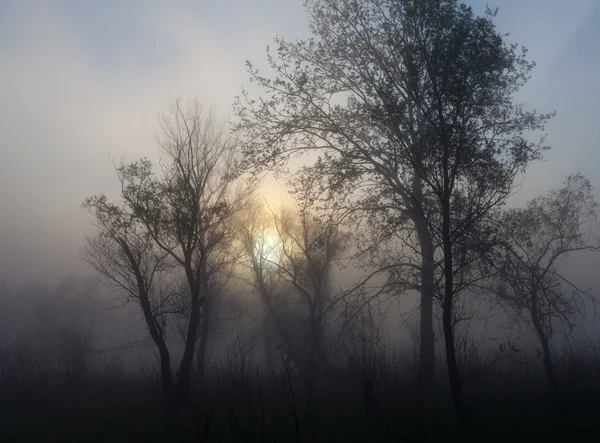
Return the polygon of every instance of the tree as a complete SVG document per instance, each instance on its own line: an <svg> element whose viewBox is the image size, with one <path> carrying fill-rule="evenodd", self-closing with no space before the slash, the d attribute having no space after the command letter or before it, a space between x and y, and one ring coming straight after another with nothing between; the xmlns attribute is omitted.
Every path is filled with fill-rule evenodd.
<svg viewBox="0 0 600 443"><path fill-rule="evenodd" d="M429 385L433 383L435 362L433 320L434 281L433 240L421 209L424 199L422 181L405 159L418 149L416 110L409 102L413 134L390 134L386 122L396 111L388 107L386 101L401 100L405 95L403 91L393 91L389 79L379 78L395 61L381 57L378 51L397 48L376 47L369 40L369 35L377 32L380 24L368 10L370 4L345 1L307 2L312 18L311 31L319 39L292 43L277 39L277 58L269 53L269 64L276 74L274 81L264 77L248 63L251 79L269 92L269 97L252 100L245 92L235 105L241 120L239 128L247 133L246 156L253 167L264 165L275 166L296 153L311 150L323 152L312 172L328 178L330 189L346 194L349 189L361 189L353 206L354 211L386 211L390 214L386 220L401 230L410 220L417 231L421 261L421 351L420 355L422 380ZM405 265L396 262L385 268L392 271Z"/></svg>
<svg viewBox="0 0 600 443"><path fill-rule="evenodd" d="M513 103L513 95L526 82L533 67L516 45L508 45L494 27L492 10L486 17L476 17L470 7L455 0L319 0L307 2L314 39L290 42L277 38L277 54L267 57L275 77L270 79L249 65L251 78L269 93L256 101L245 94L238 101L239 128L248 131L246 150L250 164L281 164L297 152L316 151L320 154L312 173L328 177L333 190L357 189L354 209L388 213L387 222L404 230L408 223L416 232L420 260L421 320L421 377L428 386L433 382L434 342L432 315L434 296L440 295L447 366L453 399L460 419L467 419L454 347L452 311L455 298L469 283L456 284L455 277L481 253L472 232L486 233L481 221L512 194L514 177L531 161L541 156L542 142L529 142L527 132L541 129L550 115L539 115Z"/></svg>
<svg viewBox="0 0 600 443"><path fill-rule="evenodd" d="M294 195L297 205L297 212L285 210L278 213L272 212L274 224L280 242L280 258L274 264L282 279L292 285L299 293L303 304L308 312L308 331L306 340L308 344L307 357L308 376L312 378L318 363L326 372L330 372L330 366L323 348L323 343L328 321L340 298L332 295L332 276L336 265L340 260L347 247L348 235L342 227L345 215L335 209L320 205L326 192L322 185L309 174L298 176L294 184Z"/></svg>
<svg viewBox="0 0 600 443"><path fill-rule="evenodd" d="M256 200L240 218L238 233L245 252L245 259L242 263L246 263L249 271L248 279L252 286L252 291L257 298L263 311L262 318L256 318L251 314L249 315L261 325L267 370L270 375L274 375L273 340L274 332L278 335L285 345L284 351L290 359L295 356L293 340L288 334L288 330L281 322L278 313L283 300L282 291L283 293L282 283L271 262L278 259L278 239L269 227L270 219L264 207ZM248 308L244 311L248 315Z"/></svg>
<svg viewBox="0 0 600 443"><path fill-rule="evenodd" d="M562 262L574 252L589 251L600 251L600 243L597 230L598 204L594 201L593 190L589 180L577 173L568 177L563 187L548 194L531 200L524 209L512 209L507 211L501 221L505 241L495 258L494 263L498 271L491 287L492 291L508 306L518 319L529 320L541 347L545 372L550 390L555 393L558 389L551 349L551 340L554 333L566 325L571 332L574 327L574 317L585 313L586 302L595 306L596 299L591 291L580 287L560 270Z"/></svg>
<svg viewBox="0 0 600 443"><path fill-rule="evenodd" d="M108 215L117 212L117 228L134 226L135 242L140 242L139 251L131 250L134 261L147 250L154 251L170 264L172 278L182 277L188 289L179 293L176 314L183 323L184 352L179 367L177 385L178 393L185 395L190 388L193 357L198 339L199 371L202 376L213 302L225 284L237 257L231 245L234 239L233 216L244 206L250 188L240 188L236 169L237 141L229 135L227 125L218 119L213 109L205 109L196 101L186 107L177 99L161 119L162 135L157 141L164 156L160 164L160 175L155 174L152 163L146 159L119 165L117 169L124 206L119 212L106 202ZM123 237L124 242L118 240L124 250L130 245ZM105 202L107 197L101 196L91 201Z"/></svg>
<svg viewBox="0 0 600 443"><path fill-rule="evenodd" d="M325 190L309 175L298 179L293 185L297 206L296 210L284 209L278 211L272 208L262 215L256 209L243 232L244 242L251 265L255 289L267 311L267 323L273 325L283 341L288 355L310 380L314 378L317 366L330 373L329 363L325 353L323 343L328 321L339 298L332 295L331 280L335 265L340 259L346 247L348 236L340 227L344 219L337 211L319 207L318 202ZM278 296L286 287L297 293L298 303L306 317L305 330L299 341L287 326ZM285 297L291 300L291 294L287 293ZM306 349L302 349L302 344L306 344Z"/></svg>
<svg viewBox="0 0 600 443"><path fill-rule="evenodd" d="M86 238L86 245L82 250L82 258L94 268L109 285L123 291L126 303L133 301L137 303L141 309L150 335L159 352L161 376L161 386L165 397L170 398L174 391L171 369L171 357L166 343L167 321L168 315L172 306L171 302L175 293L160 286L160 281L168 278L164 275L170 268L166 260L167 254L158 248L145 228L126 207L122 207L109 203L105 195L87 198L82 206L94 216L97 234Z"/></svg>

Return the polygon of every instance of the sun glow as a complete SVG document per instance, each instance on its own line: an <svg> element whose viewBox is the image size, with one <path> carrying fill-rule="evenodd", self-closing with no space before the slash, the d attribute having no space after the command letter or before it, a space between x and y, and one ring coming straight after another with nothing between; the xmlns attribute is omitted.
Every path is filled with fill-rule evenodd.
<svg viewBox="0 0 600 443"><path fill-rule="evenodd" d="M275 264L279 262L281 251L281 241L276 231L272 229L266 229L257 239L256 246L256 252L260 258L269 263Z"/></svg>

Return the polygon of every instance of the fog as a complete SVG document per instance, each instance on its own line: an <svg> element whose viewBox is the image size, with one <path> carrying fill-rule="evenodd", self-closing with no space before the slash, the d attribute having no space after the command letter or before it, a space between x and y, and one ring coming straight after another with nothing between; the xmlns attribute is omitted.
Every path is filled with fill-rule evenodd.
<svg viewBox="0 0 600 443"><path fill-rule="evenodd" d="M0 235L1 277L8 282L56 281L64 275L85 273L87 268L76 258L84 234L90 229L86 214L79 209L82 199L97 192L116 192L113 167L108 156L135 158L141 155L156 156L153 134L158 130L157 117L172 97L200 97L205 103L215 103L224 114L229 111L233 98L247 82L244 60L254 60L260 67L265 49L275 35L297 38L307 36L307 18L300 1L263 1L251 3L231 1L212 3L176 2L167 7L158 2L109 2L100 6L85 6L76 2L23 2L2 4L0 54L2 63L0 141L2 146ZM593 49L598 39L599 5L592 0L567 2L534 0L526 2L489 2L491 7L500 6L498 28L511 34L509 39L527 47L537 66L522 98L541 110L556 109L558 114L548 127L548 144L552 146L545 163L532 166L519 199L525 200L558 184L573 170L590 177L597 189L600 184L595 170L600 161L596 143L598 132L595 115L600 91L596 79L600 70L600 55ZM486 2L473 3L480 12Z"/></svg>
<svg viewBox="0 0 600 443"><path fill-rule="evenodd" d="M170 426L191 426L181 441L210 441L219 439L194 429L208 424L211 407L225 408L223 423L231 439L264 441L253 426L261 420L234 417L247 407L233 400L219 404L235 388L261 394L261 379L291 411L280 437L273 430L272 441L310 440L308 433L301 436L296 401L311 404L312 392L334 394L332 379L356 376L353 361L361 352L381 364L368 380L365 362L358 363L363 379L357 402L379 433L401 406L390 406L402 392L421 405L416 419L465 430L466 410L501 380L513 379L556 400L564 371L585 360L581 374L597 370L600 329L593 314L600 288L600 252L583 238L551 268L556 277L543 290L573 294L570 305L548 308L550 320L537 332L528 315L529 297L519 306L502 291L513 263L501 254L484 260L485 274L460 289L468 296L448 302L443 236L430 223L443 223L432 215L428 227L435 252L435 300L431 319L435 342L433 375L425 375L420 320L424 270L423 238L398 215L364 209L356 196L367 196L374 179L352 182L359 168L345 170L329 181L337 164L312 170L314 181L303 189L293 177L321 156L320 147L300 148L314 127L273 108L267 118L243 100L243 90L254 100L272 96L267 81L280 75L267 59L267 46L276 54L276 37L291 43L314 37L310 4L349 4L348 0L268 0L83 2L30 0L0 3L0 378L0 399L16 406L21 388L43 397L49 379L59 380L47 398L72 388L96 407L103 404L73 374L89 377L89 386L106 377L115 396L154 391L150 404L162 404L161 389L166 392L158 335L168 349L175 392L186 392L202 422L165 417L165 435L176 437ZM499 7L493 22L506 43L527 47L527 59L536 63L525 86L510 97L527 111L556 112L541 131L522 123L528 143L545 133L549 150L516 175L510 197L497 204L498 216L480 215L525 251L527 233L543 236L546 231L529 227L527 217L510 219L510 208L524 209L534 197L552 207L551 192L565 186L566 177L579 173L589 181L590 199L600 202L600 109L600 2L593 0L467 0L476 16ZM220 174L202 204L216 209L221 199L234 208L216 224L227 226L215 236L228 245L205 256L172 233L154 232L125 186L143 181L138 173L119 168L146 157L159 183L174 183L178 156L164 149L166 120L178 117L174 103L181 103L180 117L189 124L191 103L200 103L203 122L211 109L226 135L213 140L217 153L229 149L229 138L239 147L228 162L215 156ZM104 231L117 246L122 238L101 218L110 212L97 201L82 207L87 198L100 195L124 207L123 218L132 217L147 248L139 247L139 265L153 274L148 280L150 322L133 281L103 276L104 263L90 252L90 239ZM454 326L460 376L479 372L456 394L448 361L443 310L454 309L452 322L462 314L469 326ZM309 265L323 246L316 241L324 235L341 250L326 249L325 302L307 301L320 281ZM186 266L195 261L214 264L214 295L208 305L202 279L192 280ZM333 188L337 180L357 188L350 193L340 184L336 196L308 198L321 186ZM546 362L543 329L550 340L555 374L549 376ZM180 387L188 347L193 355L189 385ZM308 93L340 93L311 79L309 71ZM282 171L256 153L262 141L266 153L286 164ZM415 433L391 441L436 441L436 436ZM328 441L322 429L308 419L315 441ZM194 309L199 313L192 345L187 337ZM326 400L315 400L315 416L327 417ZM593 382L580 375L581 393L592 395ZM259 251L260 264L255 258L258 243L280 251L278 256ZM195 307L194 296L210 310L211 322L202 330L206 310ZM408 262L411 270L389 271L390 262ZM434 180L423 174L423 185L435 196ZM283 89L282 97L304 94L302 83L297 90ZM284 158L283 151L295 143L300 154ZM10 441L35 437L12 430ZM299 238L304 238L303 261L297 262ZM398 202L382 189L380 201ZM235 165L246 168L229 183ZM441 390L426 387L434 375ZM168 407L185 409L179 397ZM408 392L401 391L399 379L407 380ZM296 384L298 398L286 397ZM513 274L513 289L524 284ZM354 204L349 216L339 208ZM378 439L376 431L364 430L365 435ZM307 242L319 251L310 257ZM302 108L281 100L297 113ZM374 412L375 396L382 405ZM597 223L587 227L596 235ZM381 0L360 0L367 5Z"/></svg>

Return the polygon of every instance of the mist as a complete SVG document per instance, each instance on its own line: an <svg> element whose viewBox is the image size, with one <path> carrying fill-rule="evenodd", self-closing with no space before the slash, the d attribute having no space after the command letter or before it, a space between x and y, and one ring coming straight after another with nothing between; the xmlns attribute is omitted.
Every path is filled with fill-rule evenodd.
<svg viewBox="0 0 600 443"><path fill-rule="evenodd" d="M0 4L0 392L0 436L3 441L186 441L432 441L546 434L572 442L577 431L592 428L599 409L600 332L596 313L600 293L599 150L600 5L597 1L325 0L178 2L111 1L101 3L24 1Z"/></svg>

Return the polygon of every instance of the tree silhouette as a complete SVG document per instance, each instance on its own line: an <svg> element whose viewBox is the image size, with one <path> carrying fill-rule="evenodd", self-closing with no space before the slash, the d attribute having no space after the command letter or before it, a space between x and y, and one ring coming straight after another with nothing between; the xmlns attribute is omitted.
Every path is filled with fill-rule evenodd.
<svg viewBox="0 0 600 443"><path fill-rule="evenodd" d="M82 206L93 215L97 233L93 236L86 238L86 245L81 252L82 258L94 268L109 285L123 291L127 302L135 301L141 309L151 337L159 352L162 390L166 397L171 397L173 393L173 386L170 354L166 344L167 317L172 307L172 301L175 293L169 288L161 287L160 282L170 267L166 259L167 254L157 247L146 230L126 208L109 203L105 195L87 198Z"/></svg>
<svg viewBox="0 0 600 443"><path fill-rule="evenodd" d="M339 298L332 295L331 280L334 267L346 249L348 236L341 227L343 217L336 211L317 207L321 192L311 176L306 176L295 184L296 209L284 208L277 210L273 207L263 208L256 206L241 233L251 265L255 290L266 308L268 323L272 324L284 342L287 355L305 372L310 381L314 378L317 366L330 373L330 367L323 345L327 325ZM279 308L285 302L279 299L293 297L285 291L298 293L297 304L306 315L303 335L297 338L291 330ZM265 234L274 237L274 241L265 240Z"/></svg>
<svg viewBox="0 0 600 443"><path fill-rule="evenodd" d="M545 372L550 390L555 393L558 387L554 369L551 347L551 337L565 324L572 333L574 327L573 318L576 314L584 315L587 302L595 307L596 299L593 291L579 286L562 272L559 266L573 253L585 251L600 251L597 220L598 206L594 199L592 186L587 178L578 174L567 177L563 187L530 201L524 209L510 209L501 220L502 233L504 241L490 263L498 270L490 288L504 302L519 319L527 320L531 324L541 347Z"/></svg>
<svg viewBox="0 0 600 443"><path fill-rule="evenodd" d="M461 420L467 419L455 353L452 323L453 300L466 287L456 284L455 276L466 263L457 263L458 245L464 255L476 256L464 240L489 212L502 205L513 191L513 179L530 161L541 157L542 141L532 143L524 136L530 131L539 130L551 115L539 115L513 103L513 95L526 83L533 65L516 45L508 45L494 27L492 10L486 17L476 17L470 7L455 0L323 0L306 3L311 17L310 28L314 38L292 42L276 39L276 55L269 52L268 60L275 77L267 78L249 64L250 78L269 93L256 100L244 93L235 106L242 122L237 126L248 133L245 146L249 165L281 165L298 152L317 151L320 157L311 171L328 178L331 189L345 192L356 188L355 211L386 212L385 223L403 229L409 224L415 229L421 263L421 376L428 386L433 382L434 341L432 322L434 296L441 290L446 360L454 404Z"/></svg>
<svg viewBox="0 0 600 443"><path fill-rule="evenodd" d="M229 136L227 125L219 120L213 110L203 108L197 101L186 107L178 100L171 105L168 113L161 118L162 134L157 140L165 157L161 162L160 175L156 175L151 162L145 159L118 166L117 171L121 186L121 196L124 201L124 210L106 202L106 197L102 196L88 200L88 205L105 207L100 214L115 218L117 236L116 240L127 257L139 289L148 284L143 273L133 270L146 251L153 251L169 264L172 278L182 277L188 288L178 293L176 313L184 322L184 352L179 366L177 388L180 394L186 394L190 390L191 372L196 343L199 338L198 357L199 371L202 376L211 318L210 307L229 276L236 258L232 245L234 238L232 218L244 205L251 188L236 186L237 175L235 168L238 145L235 139ZM127 238L119 235L117 230L131 227L135 230L136 250L132 250ZM112 250L108 249L104 255L110 257Z"/></svg>

